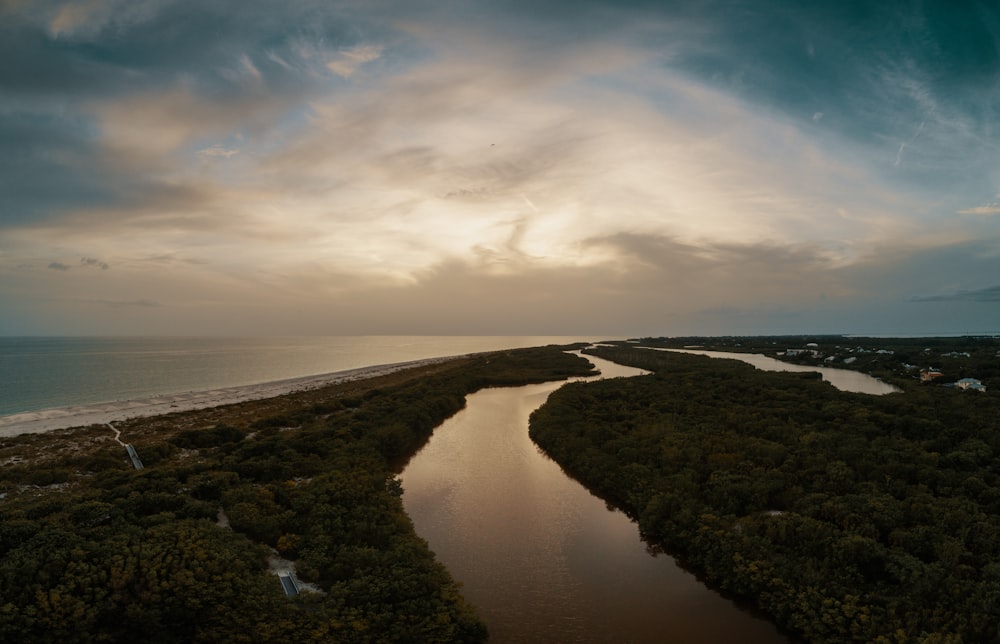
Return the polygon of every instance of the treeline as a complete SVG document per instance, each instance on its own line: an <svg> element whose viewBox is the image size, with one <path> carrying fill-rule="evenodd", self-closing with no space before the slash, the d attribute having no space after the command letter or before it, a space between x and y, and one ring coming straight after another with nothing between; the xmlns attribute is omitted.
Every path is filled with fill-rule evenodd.
<svg viewBox="0 0 1000 644"><path fill-rule="evenodd" d="M255 404L148 420L157 432L143 431L143 422L130 422L122 438L133 441L147 469L131 470L123 449L109 439L97 442L98 429L78 432L94 445L71 456L41 457L75 435L3 440L0 457L18 452L25 462L9 457L0 472L0 642L66 642L129 641L160 642L479 642L487 639L486 627L463 600L453 580L414 531L399 499L402 491L396 474L440 422L463 407L465 395L482 387L544 381L591 371L587 362L551 347L496 353L268 402L269 415L246 414ZM298 577L320 590L285 598L276 577L268 572L268 558L274 551L297 564ZM189 428L207 416L229 420L209 427ZM26 444L40 456L25 455Z"/></svg>
<svg viewBox="0 0 1000 644"><path fill-rule="evenodd" d="M737 361L620 347L593 350L596 355L656 372L644 377L569 384L556 392L531 418L531 437L573 476L636 519L645 539L675 555L718 587L750 599L788 631L813 642L1000 642L1000 447L1000 416L993 396L965 395L935 386L880 397L842 392L805 374L763 372Z"/></svg>
<svg viewBox="0 0 1000 644"><path fill-rule="evenodd" d="M918 378L921 369L934 368L944 373L937 385L968 377L975 378L990 386L990 392L1000 389L1000 336L933 337L923 338L888 338L829 336L750 336L645 338L640 343L645 346L680 348L695 346L708 350L761 353L793 364L822 366L851 369L873 375L901 386ZM789 349L802 349L808 347L817 349L817 357L805 351L792 357L784 353Z"/></svg>

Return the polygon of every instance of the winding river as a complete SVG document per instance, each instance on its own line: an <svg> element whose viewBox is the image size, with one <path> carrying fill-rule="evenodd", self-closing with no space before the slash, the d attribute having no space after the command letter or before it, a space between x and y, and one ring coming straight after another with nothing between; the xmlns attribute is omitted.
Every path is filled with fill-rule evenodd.
<svg viewBox="0 0 1000 644"><path fill-rule="evenodd" d="M708 588L665 555L651 556L632 522L564 474L557 464L541 453L528 436L528 418L562 382L555 382L512 388L487 389L468 396L467 407L437 428L427 445L410 461L402 474L404 505L418 532L463 587L463 592L489 626L492 642L606 642L767 643L788 641L772 624L753 615ZM605 377L638 376L642 371L589 356Z"/></svg>
<svg viewBox="0 0 1000 644"><path fill-rule="evenodd" d="M843 391L880 395L902 391L896 387L866 374L848 369L820 366L797 365L785 362L757 353L745 353L684 349L674 349L650 347L640 347L653 350L701 355L718 358L735 359L749 364L760 370L771 371L802 372L818 372L824 380Z"/></svg>

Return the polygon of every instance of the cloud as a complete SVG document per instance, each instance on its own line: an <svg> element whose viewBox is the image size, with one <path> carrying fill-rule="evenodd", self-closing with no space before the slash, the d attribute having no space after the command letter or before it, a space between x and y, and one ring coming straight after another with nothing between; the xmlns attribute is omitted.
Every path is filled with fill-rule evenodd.
<svg viewBox="0 0 1000 644"><path fill-rule="evenodd" d="M993 215L1000 215L1000 204L993 203L985 205L969 208L958 211L958 214L969 215L982 215L986 216Z"/></svg>
<svg viewBox="0 0 1000 644"><path fill-rule="evenodd" d="M248 54L244 53L239 56L235 66L230 65L221 67L218 72L221 76L232 83L239 85L244 85L248 88L259 88L264 79L263 75Z"/></svg>
<svg viewBox="0 0 1000 644"><path fill-rule="evenodd" d="M554 266L595 265L602 249L592 245L584 251L580 241L622 233L668 236L688 242L830 244L846 250L901 228L896 209L908 201L859 185L866 168L840 160L834 148L746 103L665 70L643 50L615 42L561 42L551 46L511 47L506 30L438 31L426 26L428 41L441 50L421 64L312 101L303 116L283 130L273 123L290 104L266 97L207 97L186 85L99 104L103 142L119 188L138 170L127 201L115 207L80 210L51 231L51 238L77 239L83 248L89 235L142 229L141 251L154 254L186 247L217 261L239 263L242 257L267 257L266 270L283 274L304 261L406 281L444 258L490 257L494 270L511 270L522 254ZM208 167L187 163L191 156L230 159L236 168ZM375 54L360 47L353 58L361 61ZM203 146L204 139L242 142ZM615 78L615 91L607 90L605 78Z"/></svg>
<svg viewBox="0 0 1000 644"><path fill-rule="evenodd" d="M275 118L282 108L280 98L253 100L231 100L204 97L182 86L161 91L109 101L98 108L102 132L102 145L113 158L126 164L141 163L146 170L155 162L163 167L170 167L172 159L163 157L183 152L195 142L208 138L221 138L241 130L251 131L263 127L266 120ZM117 169L127 171L127 167Z"/></svg>
<svg viewBox="0 0 1000 644"><path fill-rule="evenodd" d="M49 31L53 36L57 38L85 30L89 32L96 32L109 18L109 12L111 3L104 0L92 0L88 1L67 3L58 9L48 25Z"/></svg>
<svg viewBox="0 0 1000 644"><path fill-rule="evenodd" d="M85 257L80 259L80 264L83 266L99 268L102 270L106 270L110 268L109 264L100 260L93 258Z"/></svg>
<svg viewBox="0 0 1000 644"><path fill-rule="evenodd" d="M52 261L48 266L49 269L57 270L62 271L67 271L71 269L71 266L56 261Z"/></svg>
<svg viewBox="0 0 1000 644"><path fill-rule="evenodd" d="M88 134L89 119L77 114L40 109L36 112L4 110L0 100L0 228L39 221L71 209L103 203L116 203L116 195L106 179L106 169L99 148Z"/></svg>
<svg viewBox="0 0 1000 644"><path fill-rule="evenodd" d="M366 63L374 61L381 57L384 48L379 45L360 45L335 53L325 66L333 73L346 78L352 76L356 70Z"/></svg>
<svg viewBox="0 0 1000 644"><path fill-rule="evenodd" d="M245 72L255 79L259 81L262 79L262 74L253 63L249 56L243 53L240 57L240 63Z"/></svg>
<svg viewBox="0 0 1000 644"><path fill-rule="evenodd" d="M286 72L297 73L299 70L292 65L279 55L279 54L272 50L267 50L265 54L267 59L277 64L285 70Z"/></svg>
<svg viewBox="0 0 1000 644"><path fill-rule="evenodd" d="M229 148L221 144L214 144L202 149L197 152L198 156L204 159L213 158L223 158L228 159L240 152L239 148Z"/></svg>
<svg viewBox="0 0 1000 644"><path fill-rule="evenodd" d="M948 294L924 296L913 296L910 301L917 302L988 302L986 303L1000 302L1000 286L994 286L981 289L973 290L963 290Z"/></svg>
<svg viewBox="0 0 1000 644"><path fill-rule="evenodd" d="M278 11L263 1L232 2L84 0L76 3L23 3L14 13L0 8L0 56L20 63L0 68L0 298L16 304L47 294L105 302L141 302L152 286L178 325L187 316L202 332L251 319L259 332L301 324L276 310L303 311L302 331L389 329L388 320L420 320L420 330L555 327L581 318L607 325L684 319L696 326L699 315L721 325L726 310L746 320L806 319L811 306L833 320L841 310L888 310L914 293L963 292L970 275L993 275L988 248L963 259L971 240L1000 238L995 200L1000 147L986 117L997 97L975 66L991 59L983 21L940 14L931 5L878 7L861 16L847 5L796 7L775 1L745 4L738 22L726 10L732 3L618 3L584 0L573 7L525 3L332 3L304 0ZM81 269L65 275L9 269L77 254L87 248L80 267L115 268L95 280ZM969 53L933 26L943 21L968 35ZM77 320L69 304L51 319ZM91 307L92 329L110 320ZM467 301L489 313L462 310Z"/></svg>
<svg viewBox="0 0 1000 644"><path fill-rule="evenodd" d="M94 37L111 24L116 24L122 29L153 17L164 3L160 0L80 0L64 3L52 13L46 28L54 39L86 39Z"/></svg>
<svg viewBox="0 0 1000 644"><path fill-rule="evenodd" d="M367 25L357 10L345 6L337 10L311 2L295 3L277 13L268 3L248 0L236 12L224 2L208 3L186 0L84 0L76 2L7 3L0 7L0 58L18 61L16 65L0 65L0 226L57 217L68 210L100 206L117 207L133 200L148 184L170 179L208 141L228 141L239 133L253 138L258 132L276 130L289 110L302 110L309 99L327 94L331 89L305 72L291 73L273 60L294 60L296 43L307 40L326 50L351 49L358 36L350 27L378 36L384 29Z"/></svg>

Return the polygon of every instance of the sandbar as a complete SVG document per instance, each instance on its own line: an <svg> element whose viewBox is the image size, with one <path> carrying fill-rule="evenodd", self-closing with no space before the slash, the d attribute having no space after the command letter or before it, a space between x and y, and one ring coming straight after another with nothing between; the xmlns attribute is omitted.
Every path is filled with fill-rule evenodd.
<svg viewBox="0 0 1000 644"><path fill-rule="evenodd" d="M386 375L406 369L445 362L462 356L451 356L364 367L322 374L241 386L158 396L149 398L74 406L19 413L0 417L0 438L29 433L40 433L60 429L79 427L184 411L194 410L274 397L294 392L315 389L331 385Z"/></svg>

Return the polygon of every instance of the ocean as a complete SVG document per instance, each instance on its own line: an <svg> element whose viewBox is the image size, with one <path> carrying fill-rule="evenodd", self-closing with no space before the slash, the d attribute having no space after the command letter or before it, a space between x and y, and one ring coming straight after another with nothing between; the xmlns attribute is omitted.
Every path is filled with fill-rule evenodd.
<svg viewBox="0 0 1000 644"><path fill-rule="evenodd" d="M210 337L0 337L0 416L70 406L123 401L252 384L334 372L362 367L494 350L607 339L575 336L332 336L318 337L222 338Z"/></svg>

